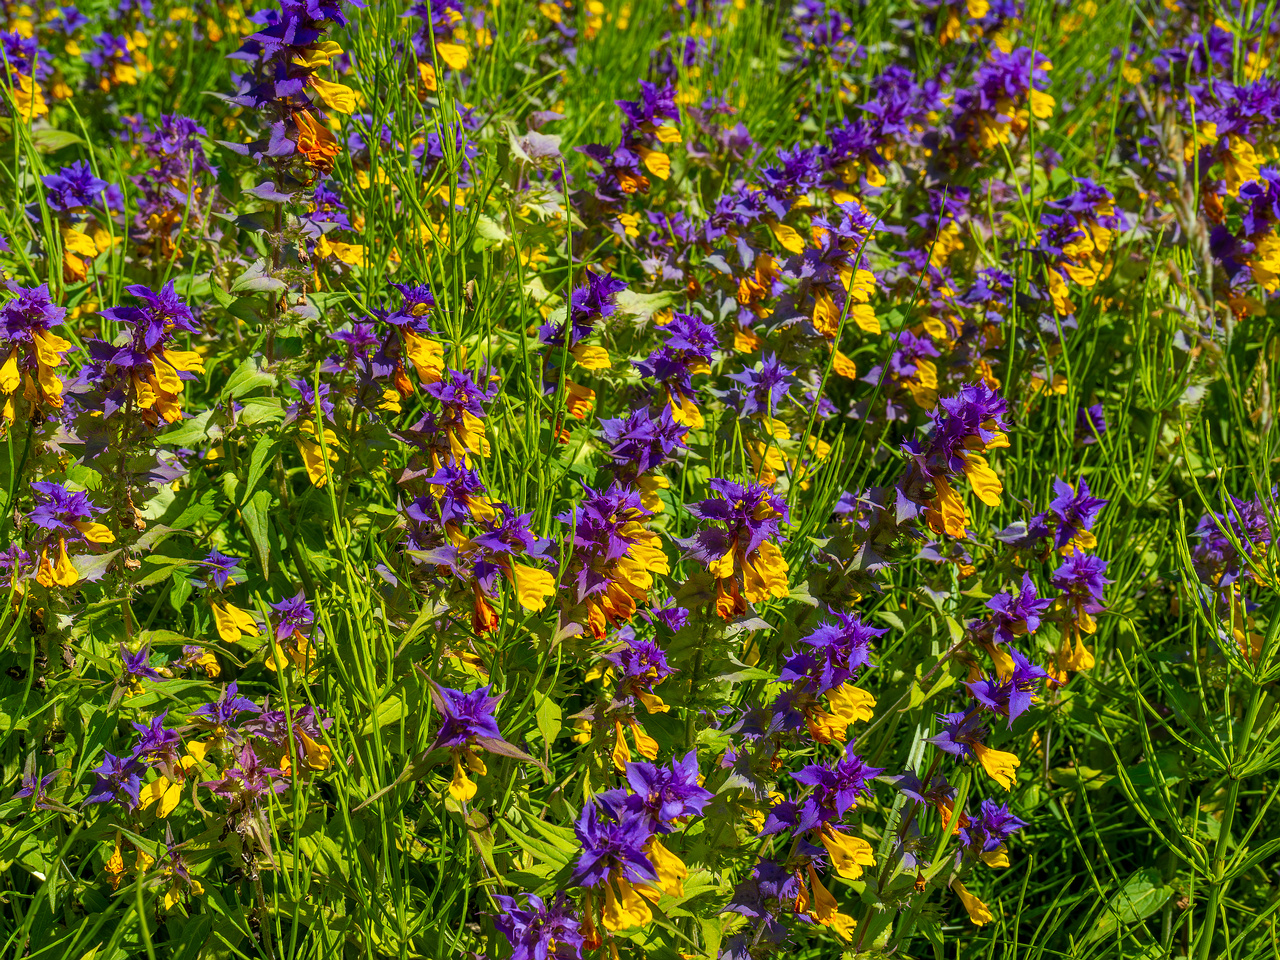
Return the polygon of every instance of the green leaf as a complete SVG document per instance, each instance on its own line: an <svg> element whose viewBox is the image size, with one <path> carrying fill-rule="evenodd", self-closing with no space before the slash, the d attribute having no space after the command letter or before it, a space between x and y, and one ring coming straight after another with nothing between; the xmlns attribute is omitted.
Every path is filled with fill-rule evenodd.
<svg viewBox="0 0 1280 960"><path fill-rule="evenodd" d="M273 386L277 382L274 375L261 370L256 357L250 357L241 363L229 378L222 392L223 397L239 398L254 390Z"/></svg>
<svg viewBox="0 0 1280 960"><path fill-rule="evenodd" d="M569 855L576 855L580 846L572 829L568 827L558 827L536 817L529 817L521 822Z"/></svg>
<svg viewBox="0 0 1280 960"><path fill-rule="evenodd" d="M1126 926L1137 923L1159 910L1173 894L1174 889L1164 884L1160 870L1148 867L1135 871L1108 901L1105 913L1101 916L1088 936L1089 941L1097 940L1114 934L1122 923Z"/></svg>
<svg viewBox="0 0 1280 960"><path fill-rule="evenodd" d="M375 728L380 728L397 722L407 715L409 711L403 700L397 696L393 696L382 703L374 714L366 719L361 727L360 732L362 736L370 736Z"/></svg>
<svg viewBox="0 0 1280 960"><path fill-rule="evenodd" d="M245 487L246 492L252 492L263 475L277 446L277 442L275 438L269 435L263 435L257 441L252 452Z"/></svg>
<svg viewBox="0 0 1280 960"><path fill-rule="evenodd" d="M190 447L195 446L207 439L209 423L215 411L211 409L199 415L185 420L161 434L157 438L158 443L181 447Z"/></svg>
<svg viewBox="0 0 1280 960"><path fill-rule="evenodd" d="M264 577L269 575L269 562L270 552L268 536L270 522L269 515L272 499L271 491L263 489L256 492L241 508L241 513L248 536L254 547L261 565Z"/></svg>
<svg viewBox="0 0 1280 960"><path fill-rule="evenodd" d="M217 284L215 283L210 285L210 290L215 300L224 308L229 308L236 302L237 298L224 290Z"/></svg>
<svg viewBox="0 0 1280 960"><path fill-rule="evenodd" d="M149 586L170 578L176 570L193 565L193 561L186 558L178 558L150 555L144 558L143 562L152 565L135 582L137 586Z"/></svg>
<svg viewBox="0 0 1280 960"><path fill-rule="evenodd" d="M562 711L558 703L549 696L539 693L535 695L538 703L535 713L535 721L538 729L547 745L551 745L559 734L562 728Z"/></svg>
<svg viewBox="0 0 1280 960"><path fill-rule="evenodd" d="M69 132L52 128L32 129L31 138L33 144L40 153L51 153L68 146L83 145L85 141L77 135Z"/></svg>
<svg viewBox="0 0 1280 960"><path fill-rule="evenodd" d="M565 866L569 863L572 857L572 853L542 839L528 835L513 827L508 820L504 819L500 821L507 837L540 862L558 868Z"/></svg>
<svg viewBox="0 0 1280 960"><path fill-rule="evenodd" d="M272 397L251 397L243 400L243 406L238 415L238 422L248 426L274 422L284 419L284 408L279 399Z"/></svg>

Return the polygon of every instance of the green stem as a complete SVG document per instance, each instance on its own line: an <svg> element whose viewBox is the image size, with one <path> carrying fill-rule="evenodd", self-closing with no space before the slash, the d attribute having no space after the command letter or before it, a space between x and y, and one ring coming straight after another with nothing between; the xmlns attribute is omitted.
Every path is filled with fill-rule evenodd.
<svg viewBox="0 0 1280 960"><path fill-rule="evenodd" d="M1228 848L1239 795L1241 779L1238 768L1247 753L1253 729L1261 703L1261 687L1255 684L1252 690L1249 703L1236 745L1233 761L1227 772L1230 782L1224 813L1214 850L1213 877L1205 919L1198 938L1198 960L1209 960L1220 905L1229 882L1226 876Z"/></svg>

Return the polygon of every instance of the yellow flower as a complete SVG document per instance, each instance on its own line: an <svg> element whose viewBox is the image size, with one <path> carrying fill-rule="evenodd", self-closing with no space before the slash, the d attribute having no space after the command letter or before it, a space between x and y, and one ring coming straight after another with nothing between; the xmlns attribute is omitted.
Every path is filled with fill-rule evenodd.
<svg viewBox="0 0 1280 960"><path fill-rule="evenodd" d="M995 750L979 743L974 743L972 748L984 771L1006 790L1011 789L1016 781L1016 771L1020 764L1020 760L1014 754Z"/></svg>
<svg viewBox="0 0 1280 960"><path fill-rule="evenodd" d="M959 897L969 916L972 923L980 926L990 922L995 918L985 903L967 891L962 883L956 881L951 884L953 890Z"/></svg>

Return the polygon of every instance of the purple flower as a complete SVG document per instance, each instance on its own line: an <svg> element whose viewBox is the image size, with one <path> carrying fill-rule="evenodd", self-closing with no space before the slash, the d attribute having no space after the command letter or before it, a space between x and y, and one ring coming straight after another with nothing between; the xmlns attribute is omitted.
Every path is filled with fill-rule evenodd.
<svg viewBox="0 0 1280 960"><path fill-rule="evenodd" d="M754 482L744 485L713 477L707 485L715 496L686 506L687 511L698 519L716 524L679 543L690 551L691 556L706 564L717 562L736 546L748 557L764 542L782 540L781 526L789 520L789 513L785 501L765 486Z"/></svg>
<svg viewBox="0 0 1280 960"><path fill-rule="evenodd" d="M1048 676L1045 670L1029 661L1016 647L1009 645L1008 652L1015 665L1012 674L1006 678L991 676L965 684L975 701L998 715L1006 716L1010 728L1015 719L1031 707L1035 685Z"/></svg>
<svg viewBox="0 0 1280 960"><path fill-rule="evenodd" d="M627 283L609 273L597 274L586 268L587 285L573 289L571 294L567 322L549 323L539 326L539 340L544 344L555 346L563 345L566 325L570 331L570 346L574 346L592 333L597 322L612 315L616 310L616 295L627 288Z"/></svg>
<svg viewBox="0 0 1280 960"><path fill-rule="evenodd" d="M773 354L762 360L758 369L748 369L736 374L730 374L728 378L742 385L735 390L731 401L743 416L775 416L778 404L788 397L791 385L795 382L792 369L783 365Z"/></svg>
<svg viewBox="0 0 1280 960"><path fill-rule="evenodd" d="M996 643L1012 643L1015 637L1035 632L1041 623L1041 614L1053 604L1053 598L1038 598L1035 585L1028 574L1024 573L1020 593L1016 598L1011 592L998 593L985 604L993 612L986 623L986 627L992 630Z"/></svg>
<svg viewBox="0 0 1280 960"><path fill-rule="evenodd" d="M585 486L583 501L571 511L557 516L559 521L573 528L574 557L577 562L576 598L578 602L605 591L616 578L612 563L625 556L638 539L633 534L645 532L638 525L653 514L642 505L640 493L615 484L607 490L599 492Z"/></svg>
<svg viewBox="0 0 1280 960"><path fill-rule="evenodd" d="M253 809L270 794L281 794L289 785L282 779L283 775L279 769L265 766L250 745L246 744L240 748L235 765L226 770L220 780L203 782L201 785L232 802L232 809L237 810Z"/></svg>
<svg viewBox="0 0 1280 960"><path fill-rule="evenodd" d="M203 581L192 580L199 586L211 586L220 591L224 590L229 586L233 585L243 578L244 574L239 568L240 558L224 555L214 548L201 563L208 568L207 580Z"/></svg>
<svg viewBox="0 0 1280 960"><path fill-rule="evenodd" d="M48 498L46 502L38 504L28 515L29 520L41 529L68 532L75 530L74 523L91 521L94 513L101 513L103 509L94 506L84 491L72 492L56 482L42 481L31 483L32 490Z"/></svg>
<svg viewBox="0 0 1280 960"><path fill-rule="evenodd" d="M9 280L5 285L14 298L6 301L0 307L0 339L10 343L32 344L33 340L32 333L38 331L43 332L62 323L67 311L53 302L47 284L29 288L21 286Z"/></svg>
<svg viewBox="0 0 1280 960"><path fill-rule="evenodd" d="M677 633L687 625L691 615L688 609L674 605L674 600L667 600L662 607L654 608L647 612L650 619L661 624L673 633Z"/></svg>
<svg viewBox="0 0 1280 960"><path fill-rule="evenodd" d="M604 883L613 875L621 875L631 882L642 883L657 882L657 875L643 848L654 833L651 819L647 816L631 812L625 807L615 811L604 804L588 801L573 828L581 846L581 852L573 873L574 882L584 886L594 886ZM613 812L620 814L621 820L612 819Z"/></svg>
<svg viewBox="0 0 1280 960"><path fill-rule="evenodd" d="M926 783L921 781L917 771L909 769L893 779L898 790L905 796L919 803L934 804L951 801L955 795L955 788L950 785L942 773L933 773Z"/></svg>
<svg viewBox="0 0 1280 960"><path fill-rule="evenodd" d="M1085 480L1081 477L1078 492L1067 483L1059 479L1054 480L1055 499L1050 503L1050 509L1058 520L1054 541L1055 548L1060 549L1066 546L1083 532L1091 529L1099 512L1109 501L1092 496Z"/></svg>
<svg viewBox="0 0 1280 960"><path fill-rule="evenodd" d="M304 592L300 591L295 595L270 606L277 612L275 628L275 637L277 641L282 641L295 635L306 637L314 622L314 613L307 602Z"/></svg>
<svg viewBox="0 0 1280 960"><path fill-rule="evenodd" d="M673 829L672 822L679 818L700 815L713 795L698 784L699 773L696 752L691 751L681 760L673 761L669 767L661 767L646 763L627 763L626 779L633 792L627 799L628 807L635 812L644 812L651 820L655 831L668 834Z"/></svg>
<svg viewBox="0 0 1280 960"><path fill-rule="evenodd" d="M1198 541L1191 549L1193 564L1201 581L1218 589L1226 588L1244 575L1249 575L1249 561L1244 558L1253 555L1256 550L1264 549L1271 543L1272 535L1270 514L1260 499L1244 500L1231 496L1229 507L1222 514L1208 513L1201 517L1192 535Z"/></svg>
<svg viewBox="0 0 1280 960"><path fill-rule="evenodd" d="M819 695L856 678L861 667L870 663L868 644L876 638L886 634L888 630L875 628L863 623L857 614L832 611L837 622L822 624L799 642L810 649L802 653L793 654L786 662L780 677L782 681L794 683L806 678L812 680Z"/></svg>
<svg viewBox="0 0 1280 960"><path fill-rule="evenodd" d="M217 735L225 736L226 730L235 726L237 716L242 712L259 713L261 709L250 700L238 695L236 682L231 682L225 686L218 700L204 705L193 712L193 718L199 718L198 723L213 730Z"/></svg>
<svg viewBox="0 0 1280 960"><path fill-rule="evenodd" d="M1075 425L1076 437L1083 445L1090 445L1098 442L1098 437L1106 433L1107 427L1102 405L1101 403L1086 407L1080 407L1078 411Z"/></svg>
<svg viewBox="0 0 1280 960"><path fill-rule="evenodd" d="M691 378L695 372L706 372L718 345L714 325L698 317L674 311L671 322L658 329L666 338L665 342L644 361L637 361L633 364L642 375L664 385L672 398L693 398L695 394Z"/></svg>
<svg viewBox="0 0 1280 960"><path fill-rule="evenodd" d="M966 455L976 442L980 449L999 438L1007 426L1003 419L1008 403L981 380L975 384L963 386L955 397L940 399L938 410L931 414L934 429L924 442L913 440L904 441L901 448L911 457L924 480L953 476L964 471L967 461Z"/></svg>
<svg viewBox="0 0 1280 960"><path fill-rule="evenodd" d="M831 767L815 764L808 765L793 775L794 780L814 788L802 806L796 830L805 831L822 824L839 820L860 796L871 798L868 781L882 773L884 768L869 767L853 752L851 743L846 749L846 756Z"/></svg>
<svg viewBox="0 0 1280 960"><path fill-rule="evenodd" d="M668 80L662 87L640 79L641 101L616 100L615 104L620 108L625 118L623 134L626 137L645 125L660 126L663 118L679 123L680 114L677 104L675 86Z"/></svg>
<svg viewBox="0 0 1280 960"><path fill-rule="evenodd" d="M406 515L419 522L433 522L438 514L438 522L445 524L461 524L473 521L472 504L480 501L487 490L477 471L464 463L450 462L442 465L435 474L423 480L433 488L432 497L418 497L406 511Z"/></svg>
<svg viewBox="0 0 1280 960"><path fill-rule="evenodd" d="M432 683L430 687L432 700L442 717L442 725L430 749L465 747L473 738L480 738L482 746L484 740L505 742L494 716L494 708L503 696L489 697L492 683L466 693Z"/></svg>
<svg viewBox="0 0 1280 960"><path fill-rule="evenodd" d="M144 644L136 654L129 651L125 644L121 643L118 648L123 664L125 677L135 682L145 679L156 681L162 681L166 679L149 664L150 656L149 644Z"/></svg>
<svg viewBox="0 0 1280 960"><path fill-rule="evenodd" d="M376 311L375 315L380 319L397 327L409 330L418 335L429 336L434 332L425 318L437 304L429 284L424 283L415 285L392 283L391 286L401 294L401 304L396 310L389 312Z"/></svg>
<svg viewBox="0 0 1280 960"><path fill-rule="evenodd" d="M619 638L624 645L605 655L603 659L612 664L618 672L618 684L620 689L629 680L639 681L646 689L677 672L668 665L666 654L663 649L651 641L636 638L632 629L628 627L619 631Z"/></svg>
<svg viewBox="0 0 1280 960"><path fill-rule="evenodd" d="M656 417L651 415L647 406L636 408L626 418L600 419L601 437L610 447L608 454L617 467L619 479L624 482L634 482L639 476L663 464L679 449L687 449L684 439L690 427L674 421L670 407L664 405Z"/></svg>
<svg viewBox="0 0 1280 960"><path fill-rule="evenodd" d="M579 960L585 940L579 929L581 921L573 912L570 904L563 892L558 892L550 906L534 894L525 894L525 907L521 908L515 898L501 895L494 895L494 902L502 912L493 914L494 928L502 933L512 948L511 960Z"/></svg>
<svg viewBox="0 0 1280 960"><path fill-rule="evenodd" d="M176 292L173 281L169 281L158 293L143 285L130 285L125 288L126 292L144 302L142 307L121 306L102 311L102 317L131 326L133 333L129 343L117 349L109 359L110 363L128 369L149 365L151 357L174 340L174 332L180 330L192 333L200 332L190 308Z"/></svg>
<svg viewBox="0 0 1280 960"><path fill-rule="evenodd" d="M123 197L118 186L110 184L94 176L87 161L79 160L59 172L41 177L45 190L45 202L52 210L65 214L80 212L87 209L100 206L107 210L119 210L123 205Z"/></svg>
<svg viewBox="0 0 1280 960"><path fill-rule="evenodd" d="M132 750L132 758L148 765L157 765L170 769L179 759L178 753L181 742L181 738L177 730L169 729L164 726L168 710L153 718L149 724L131 724L140 735Z"/></svg>
<svg viewBox="0 0 1280 960"><path fill-rule="evenodd" d="M17 799L32 798L34 806L41 809L49 809L49 803L46 793L48 786L64 771L57 769L41 778L32 760L29 765L29 769L23 772L20 789L14 793L11 799Z"/></svg>
<svg viewBox="0 0 1280 960"><path fill-rule="evenodd" d="M926 741L947 753L958 758L968 758L974 755L972 748L974 743L982 743L986 734L979 711L975 710L967 712L961 711L937 715L938 721L943 724L943 729L936 735Z"/></svg>
<svg viewBox="0 0 1280 960"><path fill-rule="evenodd" d="M118 802L131 809L138 805L141 785L140 776L144 769L133 756L119 757L109 753L105 753L103 762L93 771L97 778L95 784L84 801L84 805L112 802Z"/></svg>
<svg viewBox="0 0 1280 960"><path fill-rule="evenodd" d="M736 913L756 921L750 930L727 940L720 956L734 960L748 960L757 954L756 948L761 944L776 946L785 942L789 935L789 929L779 916L799 897L801 884L796 871L770 859L761 859L748 876L738 883L730 900L723 912Z"/></svg>
<svg viewBox="0 0 1280 960"><path fill-rule="evenodd" d="M1067 557L1065 561L1052 575L1051 582L1087 613L1101 612L1105 585L1112 582L1104 577L1108 562L1092 554L1074 553Z"/></svg>
<svg viewBox="0 0 1280 960"><path fill-rule="evenodd" d="M996 804L992 799L984 799L981 804L979 816L975 819L971 818L967 826L961 826L958 832L961 840L965 847L977 853L997 851L1007 839L1027 825L1024 821L1013 815L1006 804Z"/></svg>

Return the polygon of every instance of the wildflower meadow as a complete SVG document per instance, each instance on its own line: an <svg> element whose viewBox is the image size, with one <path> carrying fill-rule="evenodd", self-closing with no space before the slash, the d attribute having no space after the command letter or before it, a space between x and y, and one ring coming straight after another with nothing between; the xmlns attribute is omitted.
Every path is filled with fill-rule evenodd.
<svg viewBox="0 0 1280 960"><path fill-rule="evenodd" d="M1260 960L1280 956L1280 425L1280 14L1273 0L417 0L4 0L0 47L0 957L84 960L899 958Z"/></svg>

